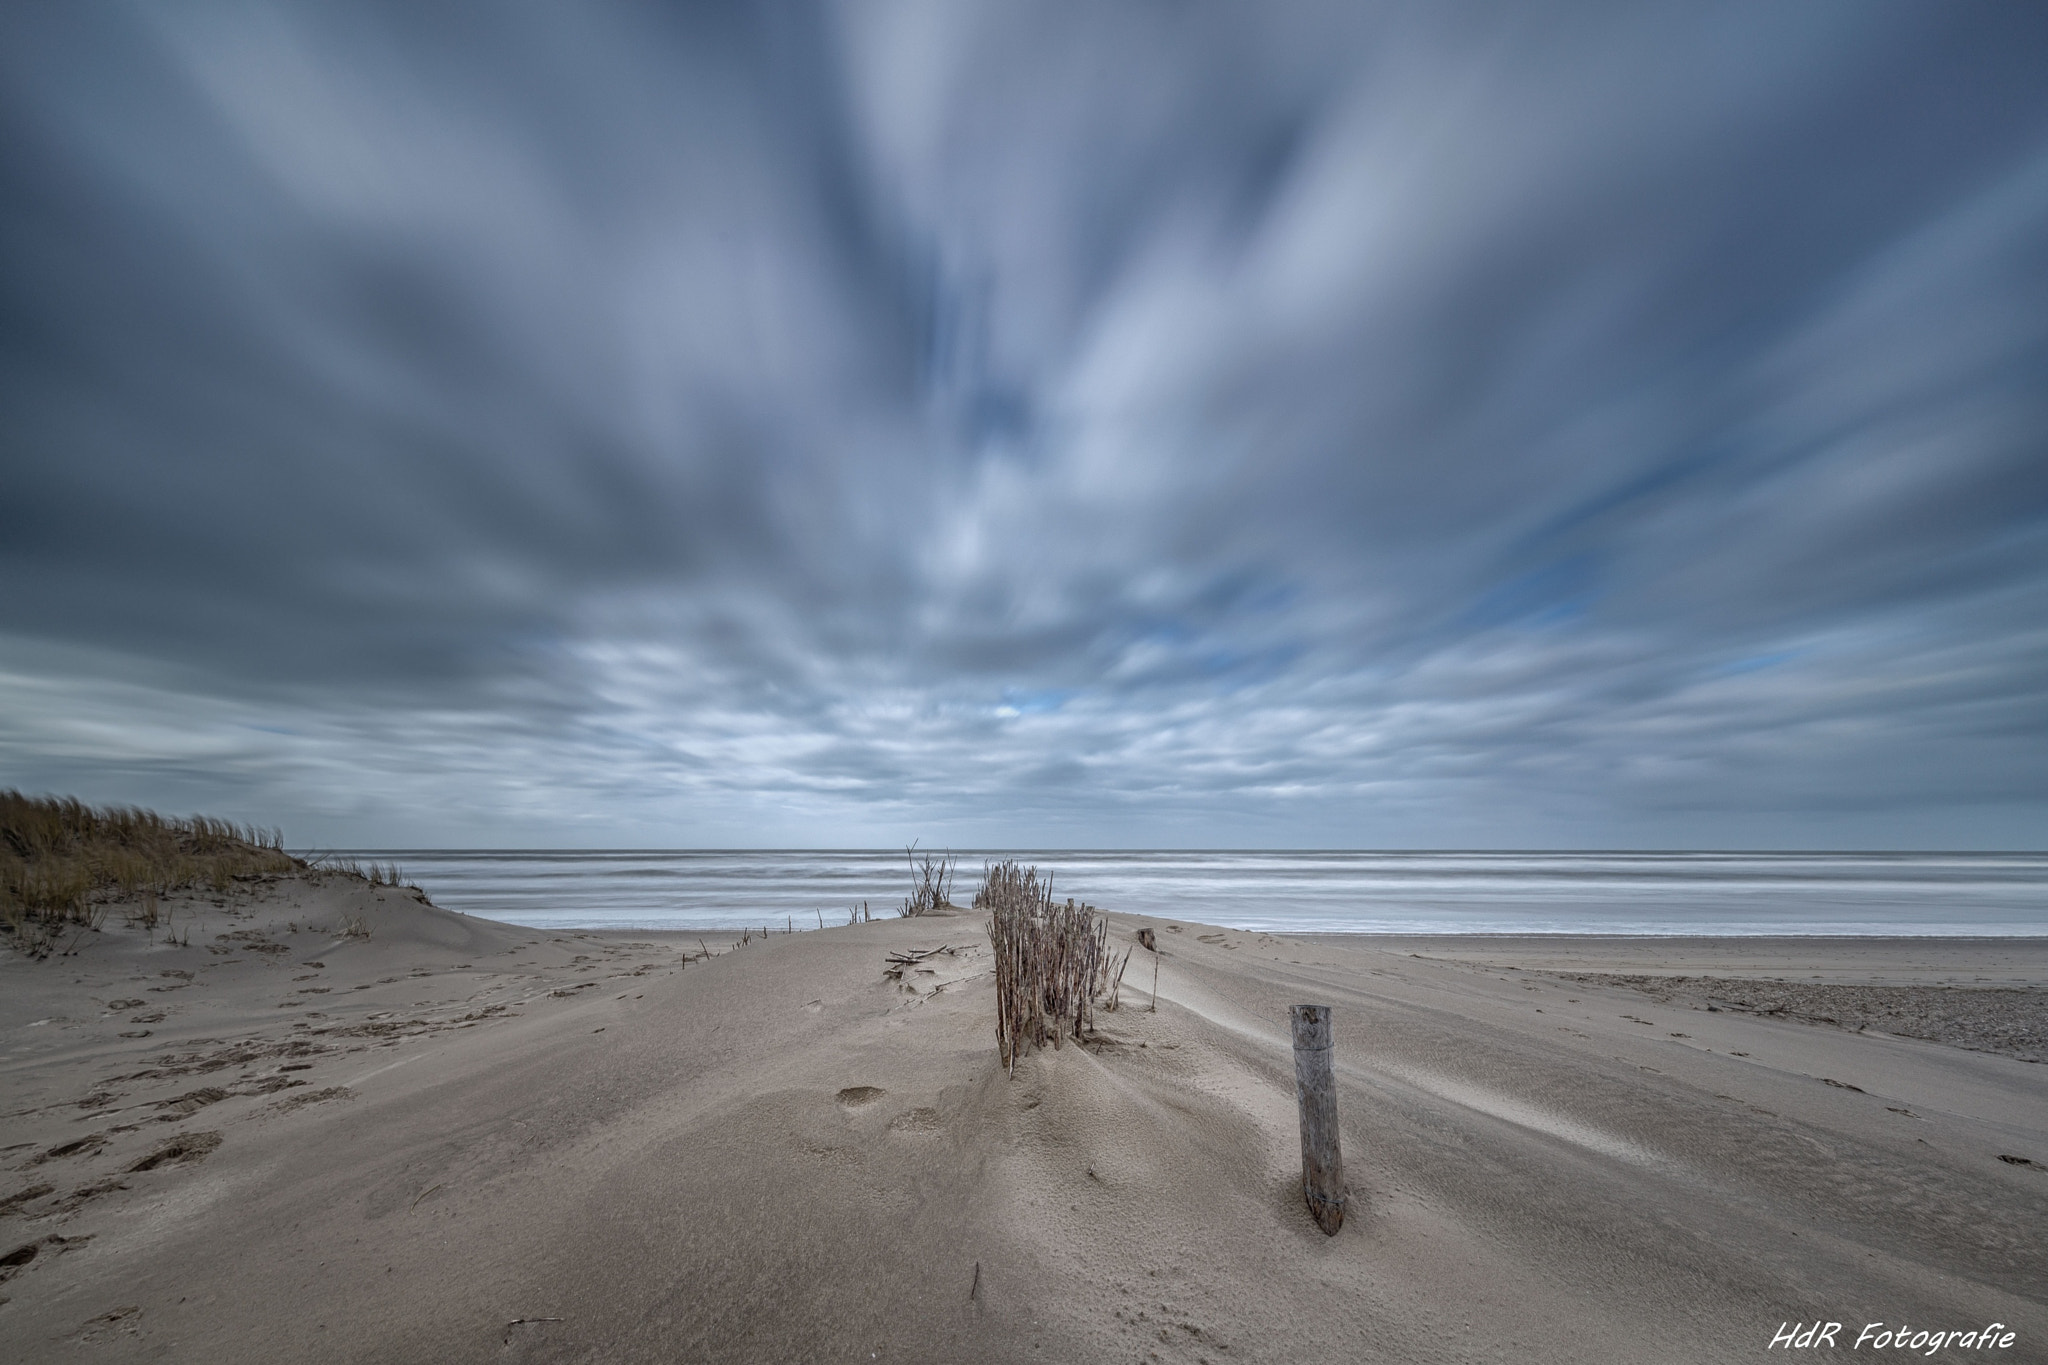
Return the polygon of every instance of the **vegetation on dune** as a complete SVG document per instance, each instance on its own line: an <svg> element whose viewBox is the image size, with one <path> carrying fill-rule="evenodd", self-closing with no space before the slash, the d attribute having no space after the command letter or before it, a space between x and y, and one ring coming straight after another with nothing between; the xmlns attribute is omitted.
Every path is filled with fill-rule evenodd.
<svg viewBox="0 0 2048 1365"><path fill-rule="evenodd" d="M310 871L333 873L363 879L373 886L407 887L416 891L421 889L409 880L397 863L380 864L373 861L366 865L358 863L355 859L331 854L316 854L311 860L300 865Z"/></svg>
<svg viewBox="0 0 2048 1365"><path fill-rule="evenodd" d="M950 907L950 894L956 860L950 857L938 857L928 852L919 857L914 844L905 850L911 869L912 891L898 909L899 917L915 917Z"/></svg>
<svg viewBox="0 0 2048 1365"><path fill-rule="evenodd" d="M236 877L288 873L308 866L282 850L282 832L245 827L204 816L175 818L132 807L91 807L73 798L30 797L13 790L0 790L0 930L10 935L17 950L45 957L68 928L83 932L98 927L109 899L134 899L134 919L154 929L157 897L194 889L225 890Z"/></svg>
<svg viewBox="0 0 2048 1365"><path fill-rule="evenodd" d="M1012 1070L1020 1053L1050 1041L1056 1049L1067 1034L1081 1041L1093 1028L1097 1001L1114 1012L1130 951L1119 957L1109 948L1107 919L1086 903L1054 901L1050 874L1041 881L1036 868L1021 868L1012 860L986 866L983 883L974 896L973 908L990 912L988 931L994 948L999 1052L1003 1064Z"/></svg>

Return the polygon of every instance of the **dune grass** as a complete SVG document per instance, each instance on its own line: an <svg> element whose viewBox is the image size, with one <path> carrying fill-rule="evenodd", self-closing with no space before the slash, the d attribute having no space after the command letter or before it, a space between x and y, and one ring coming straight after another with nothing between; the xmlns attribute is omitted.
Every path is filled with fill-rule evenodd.
<svg viewBox="0 0 2048 1365"><path fill-rule="evenodd" d="M47 956L66 932L97 929L110 900L132 900L138 921L155 928L157 897L192 889L223 891L238 877L293 872L306 866L282 850L282 831L258 829L204 816L178 818L130 807L91 807L73 798L31 797L10 789L0 791L0 926L18 950L35 957Z"/></svg>
<svg viewBox="0 0 2048 1365"><path fill-rule="evenodd" d="M363 879L373 886L408 887L418 891L417 885L409 881L401 867L395 863L380 864L374 861L364 865L353 858L331 853L316 853L303 865L310 871L331 873Z"/></svg>

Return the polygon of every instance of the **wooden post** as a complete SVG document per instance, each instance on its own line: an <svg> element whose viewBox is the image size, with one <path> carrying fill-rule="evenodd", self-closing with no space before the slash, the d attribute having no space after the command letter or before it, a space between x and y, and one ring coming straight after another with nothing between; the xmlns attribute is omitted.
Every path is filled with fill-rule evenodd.
<svg viewBox="0 0 2048 1365"><path fill-rule="evenodd" d="M1342 1226L1346 1202L1342 1171L1333 1064L1330 1006L1298 1004L1291 1008L1293 1045L1300 1120L1304 1195L1309 1210L1324 1234L1334 1236Z"/></svg>

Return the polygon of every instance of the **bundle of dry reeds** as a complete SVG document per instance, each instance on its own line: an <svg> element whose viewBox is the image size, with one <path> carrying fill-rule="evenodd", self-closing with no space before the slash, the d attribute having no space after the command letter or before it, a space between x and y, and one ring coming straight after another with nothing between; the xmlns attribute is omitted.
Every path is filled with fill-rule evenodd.
<svg viewBox="0 0 2048 1365"><path fill-rule="evenodd" d="M914 844L905 850L911 869L912 891L899 908L898 913L900 917L914 917L949 907L955 860L951 856L939 857L928 852L919 857Z"/></svg>
<svg viewBox="0 0 2048 1365"><path fill-rule="evenodd" d="M1095 1001L1106 995L1112 1010L1129 951L1119 961L1108 948L1108 922L1089 905L1053 899L1050 874L1041 882L1036 868L1021 868L1012 860L988 866L972 905L990 911L989 933L994 947L999 1053L1004 1065L1012 1070L1021 1052L1050 1040L1057 1049L1070 1031L1077 1040L1093 1029Z"/></svg>

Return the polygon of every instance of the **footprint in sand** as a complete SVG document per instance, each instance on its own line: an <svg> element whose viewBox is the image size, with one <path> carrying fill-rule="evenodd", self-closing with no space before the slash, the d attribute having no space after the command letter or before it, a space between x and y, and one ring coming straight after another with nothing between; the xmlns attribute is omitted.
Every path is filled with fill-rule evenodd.
<svg viewBox="0 0 2048 1365"><path fill-rule="evenodd" d="M53 1147L30 1160L26 1165L33 1166L53 1159L92 1154L109 1143L107 1137L101 1133L94 1133L84 1137Z"/></svg>
<svg viewBox="0 0 2048 1365"><path fill-rule="evenodd" d="M0 1283L4 1283L32 1261L38 1254L40 1249L37 1243L30 1243L16 1248L0 1258Z"/></svg>
<svg viewBox="0 0 2048 1365"><path fill-rule="evenodd" d="M882 1098L887 1092L881 1088L872 1086L855 1086L842 1089L837 1093L836 1099L839 1104L849 1109L858 1109L869 1105Z"/></svg>
<svg viewBox="0 0 2048 1365"><path fill-rule="evenodd" d="M943 1121L937 1109L926 1107L918 1107L898 1116L890 1122L889 1128L896 1133L924 1133L936 1131L943 1126Z"/></svg>
<svg viewBox="0 0 2048 1365"><path fill-rule="evenodd" d="M153 1151L127 1168L127 1173L138 1173L173 1164L188 1164L202 1160L222 1143L222 1134L214 1131L175 1135L157 1146Z"/></svg>

